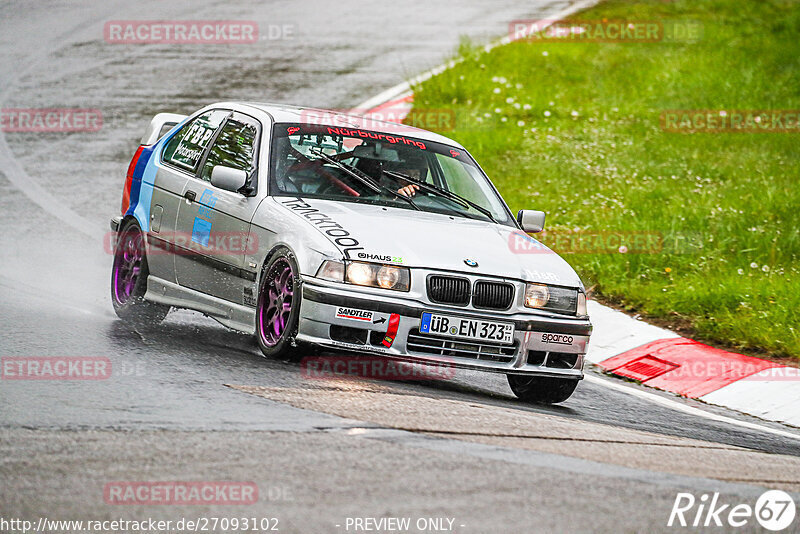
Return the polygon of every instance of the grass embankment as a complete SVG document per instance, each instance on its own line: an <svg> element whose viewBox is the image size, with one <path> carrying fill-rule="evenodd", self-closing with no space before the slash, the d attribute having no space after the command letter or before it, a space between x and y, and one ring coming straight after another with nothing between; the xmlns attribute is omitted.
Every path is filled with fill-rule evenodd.
<svg viewBox="0 0 800 534"><path fill-rule="evenodd" d="M464 61L415 88L415 110L454 109L457 128L441 132L463 143L479 161L512 207L546 210L550 233L572 231L585 236L658 231L665 247L652 253L577 253L565 255L597 298L689 330L697 338L744 350L765 351L774 356L800 357L800 261L800 133L672 133L662 130L659 119L663 110L733 110L800 109L800 3L776 0L691 0L636 2L614 0L573 17L577 20L679 21L699 24L703 34L696 40L621 43L518 41L486 52L463 44L459 52ZM568 247L553 241L556 252L569 252Z"/></svg>

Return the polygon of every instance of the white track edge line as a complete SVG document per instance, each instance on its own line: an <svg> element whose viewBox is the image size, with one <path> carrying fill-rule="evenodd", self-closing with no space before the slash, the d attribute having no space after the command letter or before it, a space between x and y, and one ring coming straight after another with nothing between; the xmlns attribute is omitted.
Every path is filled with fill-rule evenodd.
<svg viewBox="0 0 800 534"><path fill-rule="evenodd" d="M656 394L641 390L589 374L585 374L584 379L589 382L634 396L653 403L681 412L715 421L748 429L772 434L783 437L800 440L800 434L794 433L720 415L687 405Z"/></svg>
<svg viewBox="0 0 800 534"><path fill-rule="evenodd" d="M620 391L666 407L692 415L712 420L793 439L800 440L800 435L768 427L715 414L671 400L656 394L632 388L590 375L584 375L587 381ZM459 61L451 60L444 64L424 72L406 81L396 85L364 101L352 110L366 112L392 99L411 92L411 85L420 83L456 65ZM557 20L596 4L599 0L584 0L552 16L552 19ZM507 36L483 47L487 52L497 46L510 43L511 39Z"/></svg>
<svg viewBox="0 0 800 534"><path fill-rule="evenodd" d="M394 86L366 100L359 105L352 109L358 111L365 112L392 99L411 91L411 86L422 82L458 64L461 60L450 60L445 63L422 73L408 80ZM600 0L582 0L567 8L545 19L543 24L537 28L544 29L555 21L592 6ZM510 43L512 40L508 35L502 38L484 46L484 51L489 51L498 46Z"/></svg>

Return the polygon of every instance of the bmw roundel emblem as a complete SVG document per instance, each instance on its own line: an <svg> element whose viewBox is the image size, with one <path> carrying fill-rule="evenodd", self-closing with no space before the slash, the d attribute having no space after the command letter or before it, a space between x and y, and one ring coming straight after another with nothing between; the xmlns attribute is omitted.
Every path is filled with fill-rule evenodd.
<svg viewBox="0 0 800 534"><path fill-rule="evenodd" d="M468 259L464 259L464 263L468 266L472 267L476 267L478 266L478 262L474 260L467 258Z"/></svg>

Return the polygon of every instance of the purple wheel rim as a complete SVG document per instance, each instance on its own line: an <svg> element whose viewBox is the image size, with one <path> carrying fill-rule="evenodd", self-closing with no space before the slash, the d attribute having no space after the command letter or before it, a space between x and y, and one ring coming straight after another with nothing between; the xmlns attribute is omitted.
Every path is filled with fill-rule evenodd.
<svg viewBox="0 0 800 534"><path fill-rule="evenodd" d="M293 303L294 279L293 270L287 259L281 258L272 266L267 274L259 297L258 316L258 328L261 341L268 347L274 347L280 342L288 326Z"/></svg>
<svg viewBox="0 0 800 534"><path fill-rule="evenodd" d="M125 233L118 244L113 267L113 295L118 304L124 304L130 300L141 272L142 262L144 255L141 233L134 229Z"/></svg>

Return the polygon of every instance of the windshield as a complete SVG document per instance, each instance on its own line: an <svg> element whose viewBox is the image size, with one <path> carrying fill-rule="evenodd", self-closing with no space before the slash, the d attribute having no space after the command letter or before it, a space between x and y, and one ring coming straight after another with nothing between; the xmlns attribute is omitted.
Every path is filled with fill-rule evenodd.
<svg viewBox="0 0 800 534"><path fill-rule="evenodd" d="M336 127L312 124L275 124L271 160L270 195L297 196L383 205L413 210L426 211L514 225L507 208L488 180L464 150L439 143L393 134L343 127Z"/></svg>

